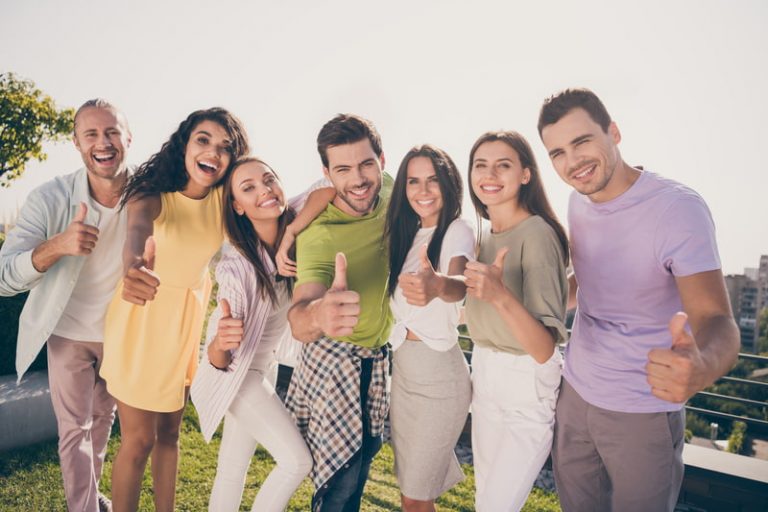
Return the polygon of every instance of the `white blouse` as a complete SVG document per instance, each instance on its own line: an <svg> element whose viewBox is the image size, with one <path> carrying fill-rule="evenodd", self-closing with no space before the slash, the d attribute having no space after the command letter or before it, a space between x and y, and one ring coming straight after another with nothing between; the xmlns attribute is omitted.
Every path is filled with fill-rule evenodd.
<svg viewBox="0 0 768 512"><path fill-rule="evenodd" d="M433 350L444 351L450 350L458 340L457 328L459 321L461 301L449 304L438 297L425 306L421 307L408 304L398 284L390 303L391 309L395 319L395 324L392 329L389 340L393 350L397 350L404 342L408 329L414 333ZM463 256L469 261L475 260L474 252L475 246L475 235L469 223L463 219L456 219L449 225L443 240L440 255L438 272L447 274L451 259ZM420 228L415 236L413 243L406 257L401 273L418 272L420 268L419 252L422 246L430 242L436 228Z"/></svg>

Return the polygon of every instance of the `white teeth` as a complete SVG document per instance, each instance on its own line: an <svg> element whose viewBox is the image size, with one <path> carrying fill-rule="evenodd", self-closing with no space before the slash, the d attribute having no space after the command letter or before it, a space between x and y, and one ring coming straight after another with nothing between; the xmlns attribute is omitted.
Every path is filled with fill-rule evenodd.
<svg viewBox="0 0 768 512"><path fill-rule="evenodd" d="M434 203L434 199L430 200L425 200L417 201L416 200L417 204L424 206L430 205Z"/></svg>
<svg viewBox="0 0 768 512"><path fill-rule="evenodd" d="M206 162L202 162L202 161L197 163L202 167L205 169L212 171L216 171L216 166L217 165Z"/></svg>
<svg viewBox="0 0 768 512"><path fill-rule="evenodd" d="M576 178L582 178L584 177L591 172L594 168L594 166L590 166L583 171L573 176Z"/></svg>
<svg viewBox="0 0 768 512"><path fill-rule="evenodd" d="M108 161L112 159L116 156L116 152L107 152L105 153L95 153L94 152L93 157L97 162L101 162Z"/></svg>
<svg viewBox="0 0 768 512"><path fill-rule="evenodd" d="M271 199L266 201L265 201L258 206L265 208L266 208L274 206L277 202L277 200L275 199Z"/></svg>
<svg viewBox="0 0 768 512"><path fill-rule="evenodd" d="M487 186L481 186L481 188L483 191L490 192L496 192L500 190L501 190L502 187L498 186L491 186L485 185Z"/></svg>

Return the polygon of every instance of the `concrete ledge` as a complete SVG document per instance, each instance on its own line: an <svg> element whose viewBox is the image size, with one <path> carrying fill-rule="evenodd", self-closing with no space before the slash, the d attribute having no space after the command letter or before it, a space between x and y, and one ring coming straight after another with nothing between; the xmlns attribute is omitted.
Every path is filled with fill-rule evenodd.
<svg viewBox="0 0 768 512"><path fill-rule="evenodd" d="M685 466L685 475L678 502L678 509L693 512L705 511L730 512L763 512L768 510L768 461L747 457L689 444L685 444L683 454Z"/></svg>
<svg viewBox="0 0 768 512"><path fill-rule="evenodd" d="M30 445L57 437L57 425L52 406L46 371L30 372L25 376L20 385L16 385L16 375L0 376L0 451Z"/></svg>

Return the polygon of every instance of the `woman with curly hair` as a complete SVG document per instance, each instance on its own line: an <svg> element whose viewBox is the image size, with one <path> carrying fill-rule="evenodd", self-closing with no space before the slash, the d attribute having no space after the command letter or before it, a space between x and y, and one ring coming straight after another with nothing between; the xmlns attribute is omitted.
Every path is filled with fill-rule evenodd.
<svg viewBox="0 0 768 512"><path fill-rule="evenodd" d="M516 131L484 133L475 143L470 152L469 173L470 195L478 217L489 221L490 226L480 234L477 261L468 263L464 272L467 289L466 318L474 344L472 360L472 440L476 488L476 508L479 512L521 510L552 445L555 407L560 381L561 357L556 345L566 337L564 321L568 288L565 269L568 261L568 243L565 232L551 208L542 185L535 157L527 141Z"/></svg>
<svg viewBox="0 0 768 512"><path fill-rule="evenodd" d="M160 150L141 166L127 184L122 204L128 211L128 231L123 254L125 274L107 313L102 374L108 390L117 400L121 431L121 444L114 462L112 476L113 507L116 512L137 511L144 469L151 453L154 499L156 511L172 511L174 507L180 425L191 381L197 367L199 340L211 286L208 264L223 242L221 182L234 160L248 153L249 148L245 131L238 119L224 109L212 108L191 113Z"/></svg>
<svg viewBox="0 0 768 512"><path fill-rule="evenodd" d="M455 164L445 152L431 145L413 147L404 157L396 177L387 214L386 235L389 245L391 271L388 284L391 309L396 321L389 339L393 352L390 417L392 442L395 455L395 470L400 488L402 508L405 512L435 511L434 500L465 477L453 451L466 421L471 397L471 386L468 366L458 342L459 309L466 292L462 274L468 261L474 260L474 234L468 223L461 218L462 182Z"/></svg>

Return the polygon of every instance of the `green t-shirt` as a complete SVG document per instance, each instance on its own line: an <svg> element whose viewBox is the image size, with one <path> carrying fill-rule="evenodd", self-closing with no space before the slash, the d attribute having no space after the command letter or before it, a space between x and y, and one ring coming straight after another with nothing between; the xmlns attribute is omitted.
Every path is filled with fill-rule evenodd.
<svg viewBox="0 0 768 512"><path fill-rule="evenodd" d="M387 290L389 271L389 256L383 235L387 208L394 180L384 173L378 203L372 212L360 217L351 216L331 204L297 237L297 286L312 282L318 282L329 288L334 278L335 254L342 251L347 257L347 277L348 289L356 291L360 296L361 313L353 333L338 340L369 348L379 348L387 342L392 321Z"/></svg>
<svg viewBox="0 0 768 512"><path fill-rule="evenodd" d="M541 217L533 215L511 229L500 233L491 233L489 229L483 233L477 261L491 265L500 247L508 247L509 251L504 259L503 282L506 287L537 320L555 332L556 344L566 340L567 333L564 323L568 289L562 250L555 232ZM466 303L466 315L469 332L475 344L499 351L521 355L526 353L520 344L491 304L468 296Z"/></svg>

